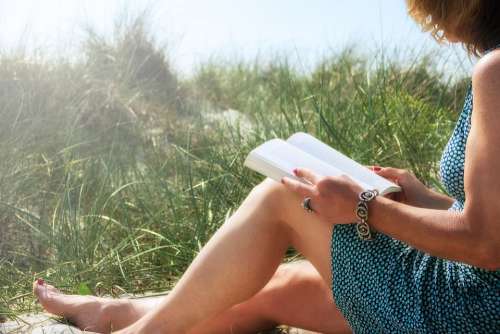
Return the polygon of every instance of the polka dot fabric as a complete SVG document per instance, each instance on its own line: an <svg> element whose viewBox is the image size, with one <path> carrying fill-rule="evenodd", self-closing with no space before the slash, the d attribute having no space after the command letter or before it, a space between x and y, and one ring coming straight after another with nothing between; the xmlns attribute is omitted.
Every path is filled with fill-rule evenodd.
<svg viewBox="0 0 500 334"><path fill-rule="evenodd" d="M357 236L354 225L338 225L334 228L331 247L332 269L332 289L336 304L350 324L355 333L500 333L500 271L487 271L464 264L438 258L422 252L386 235L378 234L375 240L370 242L360 240ZM465 146L471 125L472 101L472 94L469 89L463 109L452 135L443 153L440 171L443 184L455 201L449 210L463 211L465 199L463 178L464 174Z"/></svg>
<svg viewBox="0 0 500 334"><path fill-rule="evenodd" d="M452 208L460 211L463 210L465 201L464 182L464 176L465 150L467 139L471 126L472 102L472 93L470 88L469 88L462 113L461 113L451 137L444 151L441 159L440 168L441 181L450 195L456 199L452 206Z"/></svg>

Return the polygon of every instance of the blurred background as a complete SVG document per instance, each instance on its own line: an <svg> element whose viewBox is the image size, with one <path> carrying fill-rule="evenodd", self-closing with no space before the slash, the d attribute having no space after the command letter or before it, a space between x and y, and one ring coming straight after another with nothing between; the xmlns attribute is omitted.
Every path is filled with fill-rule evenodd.
<svg viewBox="0 0 500 334"><path fill-rule="evenodd" d="M337 0L333 1L315 0L309 3L299 0L289 0L238 2L227 0L202 1L198 0L136 1L112 0L107 1L91 0L79 1L48 0L44 1L18 0L0 2L1 22L0 40L3 47L14 48L43 49L44 53L56 53L77 54L79 45L85 37L84 27L90 27L103 36L111 36L116 22L112 19L147 11L152 36L171 51L177 69L189 74L195 65L212 57L250 59L277 53L286 54L300 65L308 69L326 54L353 45L366 52L384 48L387 52L398 50L403 57L409 48L415 52L424 52L437 49L436 43L408 17L404 0ZM439 51L451 58L449 72L468 71L471 63L462 48L449 46Z"/></svg>
<svg viewBox="0 0 500 334"><path fill-rule="evenodd" d="M39 310L30 293L32 280L39 276L71 293L107 295L138 294L168 290L208 239L262 177L241 166L249 151L269 138L285 138L297 131L308 132L362 163L409 168L431 187L441 191L438 172L439 158L462 107L473 61L460 46L439 46L407 16L404 0L298 1L212 1L176 0L149 2L133 1L54 1L0 1L0 319L15 318L24 312ZM298 255L290 249L290 260Z"/></svg>

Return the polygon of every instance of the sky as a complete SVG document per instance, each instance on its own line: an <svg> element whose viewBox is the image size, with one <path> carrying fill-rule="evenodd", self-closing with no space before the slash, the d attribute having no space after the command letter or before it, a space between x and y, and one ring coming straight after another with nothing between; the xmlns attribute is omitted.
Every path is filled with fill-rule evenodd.
<svg viewBox="0 0 500 334"><path fill-rule="evenodd" d="M157 41L166 46L173 57L173 63L182 72L188 73L199 63L212 57L227 59L250 59L278 53L287 55L306 67L313 64L324 56L348 46L356 45L359 51L381 50L407 52L411 50L419 54L428 50L437 50L448 72L470 72L471 62L461 47L445 45L440 47L408 17L404 0L167 0L159 1L89 0L0 0L0 48L14 49L20 45L27 45L30 49L50 50L55 53L75 52L84 35L83 27L88 24L104 35L111 35L115 19L126 12L133 13L147 8L150 12L151 29Z"/></svg>

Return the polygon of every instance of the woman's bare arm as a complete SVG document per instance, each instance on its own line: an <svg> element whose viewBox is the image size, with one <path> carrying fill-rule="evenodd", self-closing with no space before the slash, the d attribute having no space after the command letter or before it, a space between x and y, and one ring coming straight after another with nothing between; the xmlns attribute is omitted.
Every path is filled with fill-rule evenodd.
<svg viewBox="0 0 500 334"><path fill-rule="evenodd" d="M370 221L374 228L405 242L432 255L464 262L491 270L500 268L500 189L500 51L495 51L483 58L476 66L473 78L474 111L472 117L472 127L467 141L464 178L466 199L464 212L453 212L438 210L417 208L380 197L371 203L370 212Z"/></svg>
<svg viewBox="0 0 500 334"><path fill-rule="evenodd" d="M472 127L467 141L465 163L465 187L466 200L464 212L457 212L440 209L425 208L407 204L379 196L369 203L370 211L369 224L380 231L434 256L467 263L482 268L492 270L500 268L500 187L500 51L496 51L481 60L476 67L473 77L474 110L472 118ZM307 184L285 177L282 181L287 188L305 197L311 198L312 208L315 213L326 222L341 224L352 223L355 217L353 211L361 187L347 176L323 177L308 170L299 168L295 172L296 176L307 179L311 184ZM449 199L442 198L438 207L447 206Z"/></svg>
<svg viewBox="0 0 500 334"><path fill-rule="evenodd" d="M429 189L429 196L428 196L423 204L425 208L438 209L445 210L451 207L454 201L455 200L451 197L436 191L432 189Z"/></svg>

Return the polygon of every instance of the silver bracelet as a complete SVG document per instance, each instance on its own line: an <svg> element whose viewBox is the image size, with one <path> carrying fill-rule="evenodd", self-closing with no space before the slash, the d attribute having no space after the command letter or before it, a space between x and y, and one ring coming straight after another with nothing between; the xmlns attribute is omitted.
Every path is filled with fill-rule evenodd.
<svg viewBox="0 0 500 334"><path fill-rule="evenodd" d="M359 194L359 201L356 208L356 214L359 220L356 224L356 228L359 238L363 240L373 240L372 232L368 223L368 202L374 199L378 194L378 190L365 190Z"/></svg>

